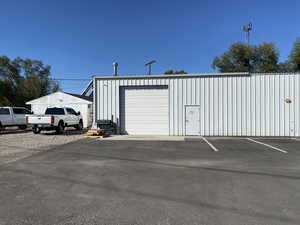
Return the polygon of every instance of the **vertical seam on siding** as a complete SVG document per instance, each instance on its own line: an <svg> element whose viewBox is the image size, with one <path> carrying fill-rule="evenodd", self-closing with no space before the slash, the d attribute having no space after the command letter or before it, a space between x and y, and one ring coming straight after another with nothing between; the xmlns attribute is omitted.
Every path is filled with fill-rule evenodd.
<svg viewBox="0 0 300 225"><path fill-rule="evenodd" d="M286 122L287 117L286 114L286 105L284 101L283 107L284 105L283 110L283 119L284 117L283 122L284 124L283 125L284 129L283 130L284 134L283 132L284 137L286 134L286 125L287 127ZM284 91L283 89L284 93L283 97L285 100L286 96L286 76L284 76Z"/></svg>
<svg viewBox="0 0 300 225"><path fill-rule="evenodd" d="M263 132L264 130L264 135L267 135L266 130L266 115L267 109L268 105L267 107L266 91L267 91L266 89L267 83L266 85L267 77L265 77L263 78L264 82L264 89L263 87L264 91L264 97L263 95L264 103L263 101L264 111L263 115L264 119L263 117L264 121L264 127Z"/></svg>
<svg viewBox="0 0 300 225"><path fill-rule="evenodd" d="M175 87L174 89L175 83L174 85L175 81L176 80L172 79L172 96L173 94L172 99L172 121L173 119L172 124L172 133L174 136L175 130L175 121L174 116L175 118L175 111L174 113L175 109L174 111L175 107L174 105L175 103L174 99L175 93L174 94L175 90L174 92Z"/></svg>
<svg viewBox="0 0 300 225"><path fill-rule="evenodd" d="M279 128L278 132L279 136L281 136L281 132L280 134L281 128L281 119L280 121L281 117L281 92L280 87L281 75L279 75L278 88L279 92L278 97L279 97L278 102L279 100L278 107L278 111L279 109L278 113L279 123L278 122L279 127L277 128Z"/></svg>
<svg viewBox="0 0 300 225"><path fill-rule="evenodd" d="M179 104L179 79L177 79L177 85L176 86L178 95L177 93L177 104L176 108L177 112L177 134L175 135L179 135L179 123L180 125L179 120L179 111L180 113Z"/></svg>
<svg viewBox="0 0 300 225"><path fill-rule="evenodd" d="M106 102L107 100L106 105L106 118L104 119L108 119L108 81L106 81Z"/></svg>
<svg viewBox="0 0 300 225"><path fill-rule="evenodd" d="M214 78L212 78L212 81L210 87L212 86L213 87L209 89L212 89L209 91L212 91L211 101L210 101L212 108L212 113L211 111L212 119L212 125L211 123L212 127L210 134L213 135L214 135L215 129L215 107L214 103L215 105L214 99L215 101L215 85Z"/></svg>
<svg viewBox="0 0 300 225"><path fill-rule="evenodd" d="M254 102L253 98L252 93L253 95L252 89L252 85L253 77L250 77L250 88L249 92L250 90L249 96L250 94L250 104L249 113L250 129L250 135L253 135L253 123L252 125L253 117L253 110L254 106L252 104L253 100Z"/></svg>
<svg viewBox="0 0 300 225"><path fill-rule="evenodd" d="M203 78L203 98L204 102L202 103L204 103L204 107L205 107L206 107L206 86L205 88L206 81L205 83L206 78ZM204 108L203 112L203 120L204 118L203 125L203 135L207 134L206 133L206 120L207 122L206 117L206 109Z"/></svg>
<svg viewBox="0 0 300 225"><path fill-rule="evenodd" d="M244 93L243 84L243 79L240 78L240 90L241 94L240 101L241 106L239 107L241 107L240 110L241 108L240 114L240 118L241 118L240 122L241 122L240 128L241 130L240 134L243 135L243 91Z"/></svg>
<svg viewBox="0 0 300 225"><path fill-rule="evenodd" d="M210 117L211 112L210 111L210 107L208 107L209 111L208 112L208 134L209 136L211 132L209 131L211 130ZM208 79L208 104L210 100L210 79Z"/></svg>
<svg viewBox="0 0 300 225"><path fill-rule="evenodd" d="M222 126L220 126L221 121L220 117L222 116L222 113L219 112L223 110L222 109L223 105L221 104L222 102L220 100L220 80L221 78L219 77L217 78L218 82L218 93L217 97L218 101L218 115L217 113L218 119L218 134L219 136L223 133L219 130L222 129ZM222 87L224 86L222 85L221 85Z"/></svg>
<svg viewBox="0 0 300 225"><path fill-rule="evenodd" d="M184 106L183 98L184 94L183 90L184 86L183 83L183 79L181 79L181 103L180 107L182 112L181 117L181 132L182 134L185 133L185 115L184 117L185 111L183 106Z"/></svg>
<svg viewBox="0 0 300 225"><path fill-rule="evenodd" d="M262 94L263 96L262 89L262 77L260 74L259 90L260 88L260 97L259 95L260 99L259 97L260 101L260 106L259 115L260 121L259 119L259 124L260 130L259 128L260 132L259 134L261 137L262 133L262 106L263 108L262 103Z"/></svg>
<svg viewBox="0 0 300 225"><path fill-rule="evenodd" d="M169 123L168 121L168 127L169 131L168 132L170 136L171 134L171 130L170 129L171 125L170 122L171 124L170 113L171 108L170 101L170 81L168 78L168 119Z"/></svg>
<svg viewBox="0 0 300 225"><path fill-rule="evenodd" d="M291 115L290 117L291 109L291 104L288 104L288 133L290 137L291 135L290 129L291 127ZM292 77L288 76L288 96L289 94L288 98L291 98L291 87L290 82L291 78Z"/></svg>
<svg viewBox="0 0 300 225"><path fill-rule="evenodd" d="M112 86L112 82L113 82L111 79L110 86L110 93L111 91L110 98L110 103L111 107L110 112L111 110L110 115L111 119L114 119L112 118L113 112L113 106L112 95L113 91L112 88L113 90Z"/></svg>
<svg viewBox="0 0 300 225"><path fill-rule="evenodd" d="M277 124L276 123L276 115L277 117L276 108L276 78L274 75L273 84L273 100L274 104L273 107L274 111L273 112L273 123L274 129L273 127L274 132L274 136L275 136L277 132L276 131Z"/></svg>
<svg viewBox="0 0 300 225"><path fill-rule="evenodd" d="M253 113L253 136L256 136L257 134L257 113L256 115L257 111L256 113L257 109L257 95L256 90L257 76L255 76L253 82L253 86L252 88L254 93L253 106L254 106Z"/></svg>
<svg viewBox="0 0 300 225"><path fill-rule="evenodd" d="M234 124L233 120L234 122L233 114L234 110L233 95L233 87L234 89L233 84L233 79L231 76L231 96L232 100L231 101L232 104L231 109L232 107L231 116L231 121L232 125L231 130L231 136L235 135L233 133L234 128Z"/></svg>
<svg viewBox="0 0 300 225"><path fill-rule="evenodd" d="M221 94L222 108L222 116L221 114L222 120L222 133L225 137L225 133L224 118L224 111L225 113L224 107L225 107L224 92L225 82L223 82L225 80L221 79L222 80L222 90Z"/></svg>
<svg viewBox="0 0 300 225"><path fill-rule="evenodd" d="M226 79L226 87L227 85L226 90L227 97L226 110L227 111L226 115L227 119L226 117L226 134L229 135L229 126L228 128L229 124L229 113L228 115L229 111L229 103L228 105L229 101L229 92L228 88L229 90L228 85L229 87L228 82L229 84L228 79Z"/></svg>
<svg viewBox="0 0 300 225"><path fill-rule="evenodd" d="M293 136L297 135L296 134L295 129L296 123L295 119L296 121L296 112L295 97L295 91L296 87L295 82L296 84L295 80L295 76L297 75L293 75L293 88L294 86L293 93L293 105L294 103L293 111L293 115L294 113L293 118L294 123L293 126Z"/></svg>
<svg viewBox="0 0 300 225"><path fill-rule="evenodd" d="M268 129L268 133L271 137L271 124L270 120L271 116L271 98L270 100L271 92L271 76L268 77L269 83L268 98L269 98L268 103L269 103L268 106L269 115L267 115L268 117L268 126L269 124Z"/></svg>

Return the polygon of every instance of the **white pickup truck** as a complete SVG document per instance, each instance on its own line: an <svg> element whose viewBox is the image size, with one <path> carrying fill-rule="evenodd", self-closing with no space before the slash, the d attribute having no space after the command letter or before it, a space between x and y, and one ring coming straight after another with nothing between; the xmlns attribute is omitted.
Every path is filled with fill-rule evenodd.
<svg viewBox="0 0 300 225"><path fill-rule="evenodd" d="M74 109L70 108L58 108L54 107L52 108L47 108L45 112L45 115L27 115L26 118L27 124L32 126L33 128L33 133L37 134L41 132L43 130L56 130L56 133L59 134L63 133L65 127L74 127L78 130L82 130L83 128L83 121L79 111L77 114Z"/></svg>
<svg viewBox="0 0 300 225"><path fill-rule="evenodd" d="M32 114L32 112L25 108L21 107L0 107L0 130L5 128L6 127L18 126L20 130L21 129L25 129L27 128L26 117L27 114Z"/></svg>

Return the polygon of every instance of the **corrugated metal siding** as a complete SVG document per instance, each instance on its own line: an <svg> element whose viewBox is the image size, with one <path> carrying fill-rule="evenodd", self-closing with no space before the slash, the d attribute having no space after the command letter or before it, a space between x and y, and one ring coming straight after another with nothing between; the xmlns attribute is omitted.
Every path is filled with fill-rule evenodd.
<svg viewBox="0 0 300 225"><path fill-rule="evenodd" d="M203 76L164 78L155 77L127 78L118 77L118 79L113 79L109 78L105 79L94 79L95 85L95 119L109 119L113 116L114 121L119 125L119 91L121 86L138 86L161 85L167 85L169 90L169 135L185 135L185 116L184 105L201 105L200 124L201 135L214 136L299 136L300 132L300 123L299 119L300 103L300 74L250 74L252 75L230 76ZM285 102L286 97L292 100L290 104Z"/></svg>

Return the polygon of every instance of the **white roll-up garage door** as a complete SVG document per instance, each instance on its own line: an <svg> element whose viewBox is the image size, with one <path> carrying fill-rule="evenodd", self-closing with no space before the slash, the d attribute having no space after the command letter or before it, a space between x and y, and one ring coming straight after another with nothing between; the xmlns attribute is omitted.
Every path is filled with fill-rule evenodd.
<svg viewBox="0 0 300 225"><path fill-rule="evenodd" d="M152 134L167 135L169 134L168 102L168 90L166 86L159 87L158 85L153 87L134 87L122 88L121 101L120 100L121 126L121 130L123 134L138 135Z"/></svg>

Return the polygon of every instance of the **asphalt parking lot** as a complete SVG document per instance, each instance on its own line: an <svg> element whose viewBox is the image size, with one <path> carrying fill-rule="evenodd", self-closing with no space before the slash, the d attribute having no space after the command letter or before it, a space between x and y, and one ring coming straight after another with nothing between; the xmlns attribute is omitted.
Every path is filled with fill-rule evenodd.
<svg viewBox="0 0 300 225"><path fill-rule="evenodd" d="M0 167L0 224L104 224L108 225L125 224L161 224L238 225L267 225L300 224L300 141L295 139L231 138L186 138L185 141L167 141L107 140L83 139L56 147L49 151L41 152L29 157Z"/></svg>

